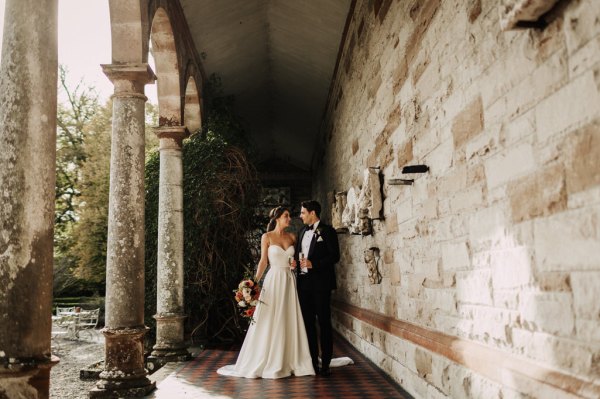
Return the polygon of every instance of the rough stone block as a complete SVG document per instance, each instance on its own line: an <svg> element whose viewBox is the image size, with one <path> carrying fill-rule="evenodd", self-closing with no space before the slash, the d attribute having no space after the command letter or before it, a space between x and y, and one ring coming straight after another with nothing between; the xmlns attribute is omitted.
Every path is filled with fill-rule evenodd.
<svg viewBox="0 0 600 399"><path fill-rule="evenodd" d="M467 303L488 305L492 305L491 269L483 269L481 270L477 270L462 272L457 272L456 277L456 281L457 301L460 303Z"/></svg>
<svg viewBox="0 0 600 399"><path fill-rule="evenodd" d="M553 334L568 336L574 332L575 318L572 310L573 302L572 297L570 293L550 293L524 292L522 296L520 308L523 323L529 326L533 330L539 330Z"/></svg>
<svg viewBox="0 0 600 399"><path fill-rule="evenodd" d="M595 1L586 1L582 2L575 2L571 8L566 12L564 29L566 41L566 46L570 54L576 51L595 37L598 37L597 22L597 16L600 15L600 4Z"/></svg>
<svg viewBox="0 0 600 399"><path fill-rule="evenodd" d="M451 166L453 161L454 153L454 146L453 141L449 139L442 142L425 157L425 162L430 168L429 174L432 176L440 176L444 174Z"/></svg>
<svg viewBox="0 0 600 399"><path fill-rule="evenodd" d="M391 285L396 286L400 285L401 283L401 277L400 266L396 264L392 264L391 267L391 272L390 281Z"/></svg>
<svg viewBox="0 0 600 399"><path fill-rule="evenodd" d="M600 186L600 121L595 122L583 128L576 134L566 169L566 175L567 191L570 194L585 190L596 186ZM572 137L567 140L573 140Z"/></svg>
<svg viewBox="0 0 600 399"><path fill-rule="evenodd" d="M600 321L600 271L594 272L575 272L571 273L570 281L573 293L573 299L576 317L586 319Z"/></svg>
<svg viewBox="0 0 600 399"><path fill-rule="evenodd" d="M388 234L392 234L398 232L398 223L397 214L393 213L389 215L386 215L385 223L386 233Z"/></svg>
<svg viewBox="0 0 600 399"><path fill-rule="evenodd" d="M439 309L449 314L456 314L456 300L454 290L442 289L436 289L424 288L425 300L431 309Z"/></svg>
<svg viewBox="0 0 600 399"><path fill-rule="evenodd" d="M529 78L523 79L518 85L508 92L505 98L507 105L505 119L509 120L528 112L542 100L565 85L568 80L568 66L566 52L565 50L557 52L551 57L540 65L531 73Z"/></svg>
<svg viewBox="0 0 600 399"><path fill-rule="evenodd" d="M430 379L432 371L432 357L430 353L417 347L415 351L415 367L418 373L421 378Z"/></svg>
<svg viewBox="0 0 600 399"><path fill-rule="evenodd" d="M491 255L490 260L492 272L492 286L496 289L508 289L518 287L523 287L531 283L533 278L533 255L530 248L526 247L519 247L511 249L494 251Z"/></svg>
<svg viewBox="0 0 600 399"><path fill-rule="evenodd" d="M535 281L536 285L539 289L543 291L561 292L571 292L571 285L570 274L565 272L544 272L542 273L538 272L535 276Z"/></svg>
<svg viewBox="0 0 600 399"><path fill-rule="evenodd" d="M565 184L565 171L562 163L557 162L547 166L533 174L511 182L508 187L508 195L510 200L513 222L519 222L541 216L545 216L565 210L567 206L567 196Z"/></svg>
<svg viewBox="0 0 600 399"><path fill-rule="evenodd" d="M469 267L470 263L469 250L466 242L462 241L463 242L450 242L442 244L442 265L444 271L465 269Z"/></svg>
<svg viewBox="0 0 600 399"><path fill-rule="evenodd" d="M411 200L407 200L402 202L398 205L396 214L397 216L398 223L400 223L403 227L403 223L409 220L413 217L412 201Z"/></svg>
<svg viewBox="0 0 600 399"><path fill-rule="evenodd" d="M587 320L576 318L576 327L577 337L582 340L586 342L600 342L600 328L598 328L598 320Z"/></svg>
<svg viewBox="0 0 600 399"><path fill-rule="evenodd" d="M498 130L487 130L481 134L476 136L472 139L466 143L465 152L466 159L469 160L475 156L484 157L489 154L496 152L498 144Z"/></svg>
<svg viewBox="0 0 600 399"><path fill-rule="evenodd" d="M413 159L413 144L411 138L404 143L400 145L397 154L397 164L400 168L405 166L410 163Z"/></svg>
<svg viewBox="0 0 600 399"><path fill-rule="evenodd" d="M447 171L444 175L440 177L432 183L435 195L441 197L447 197L465 188L467 179L467 164L462 164Z"/></svg>
<svg viewBox="0 0 600 399"><path fill-rule="evenodd" d="M589 345L583 344L570 338L562 338L543 333L534 333L529 351L529 355L537 360L545 363L551 367L569 370L575 373L580 373L584 375L590 375L594 352ZM589 376L593 378L597 378L597 376Z"/></svg>
<svg viewBox="0 0 600 399"><path fill-rule="evenodd" d="M594 67L598 63L600 56L600 36L591 40L582 47L577 49L574 53L570 54L569 61L569 74L572 76L577 76Z"/></svg>
<svg viewBox="0 0 600 399"><path fill-rule="evenodd" d="M534 221L534 240L536 259L536 267L538 271L599 270L600 264L598 257L589 254L600 254L600 233L599 228L600 210L598 206L594 208L559 213L547 218L542 218Z"/></svg>
<svg viewBox="0 0 600 399"><path fill-rule="evenodd" d="M460 191L450 199L450 208L453 213L458 214L464 211L468 211L472 212L481 207L485 204L485 187L476 185L470 187L466 190Z"/></svg>
<svg viewBox="0 0 600 399"><path fill-rule="evenodd" d="M454 143L454 147L459 148L463 146L468 141L482 132L484 126L483 105L481 97L480 95L470 103L455 118L452 125L452 132Z"/></svg>
<svg viewBox="0 0 600 399"><path fill-rule="evenodd" d="M385 264L390 264L394 263L394 251L391 249L387 249L384 251L383 258Z"/></svg>
<svg viewBox="0 0 600 399"><path fill-rule="evenodd" d="M487 180L488 190L508 182L511 180L527 174L533 171L536 167L532 144L524 143L511 148L501 153L496 154L485 161L485 172Z"/></svg>
<svg viewBox="0 0 600 399"><path fill-rule="evenodd" d="M536 130L535 121L535 111L532 109L507 123L503 121L502 128L499 133L499 141L505 146L510 146L516 144L524 139L535 135Z"/></svg>
<svg viewBox="0 0 600 399"><path fill-rule="evenodd" d="M600 96L597 85L594 79L593 72L589 71L573 81L569 83L536 106L536 115L537 137L538 141L543 142L555 135L584 125L592 121L600 116Z"/></svg>

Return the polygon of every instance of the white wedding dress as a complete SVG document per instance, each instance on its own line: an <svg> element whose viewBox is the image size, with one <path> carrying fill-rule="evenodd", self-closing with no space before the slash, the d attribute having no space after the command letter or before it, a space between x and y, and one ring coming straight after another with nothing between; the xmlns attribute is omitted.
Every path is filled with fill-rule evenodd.
<svg viewBox="0 0 600 399"><path fill-rule="evenodd" d="M296 278L288 265L288 258L294 255L293 245L285 250L279 246L271 244L268 249L268 256L270 268L266 275L260 296L260 301L254 314L254 321L249 328L235 365L224 366L216 371L221 375L251 378L283 378L291 375L302 376L315 374L310 355L305 327L297 295L296 284Z"/></svg>

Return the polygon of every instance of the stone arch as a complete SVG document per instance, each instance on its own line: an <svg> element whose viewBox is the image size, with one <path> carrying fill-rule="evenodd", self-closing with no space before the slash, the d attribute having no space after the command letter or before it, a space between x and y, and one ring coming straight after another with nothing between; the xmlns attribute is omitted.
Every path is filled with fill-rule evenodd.
<svg viewBox="0 0 600 399"><path fill-rule="evenodd" d="M148 29L148 22L147 1L137 0L109 0L109 5L111 26L112 64L147 63L148 45L147 37Z"/></svg>
<svg viewBox="0 0 600 399"><path fill-rule="evenodd" d="M184 104L184 123L190 132L194 132L201 128L202 123L201 112L201 101L197 84L194 76L189 76L186 86Z"/></svg>
<svg viewBox="0 0 600 399"><path fill-rule="evenodd" d="M181 95L179 67L176 44L170 19L164 8L157 8L152 21L150 38L152 45L152 53L154 58L156 71L159 112L159 125L181 125Z"/></svg>

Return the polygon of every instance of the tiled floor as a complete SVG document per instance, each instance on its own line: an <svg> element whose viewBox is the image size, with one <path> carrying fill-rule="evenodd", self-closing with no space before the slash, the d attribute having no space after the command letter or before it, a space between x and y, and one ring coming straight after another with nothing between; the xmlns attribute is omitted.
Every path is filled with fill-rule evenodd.
<svg viewBox="0 0 600 399"><path fill-rule="evenodd" d="M334 356L349 356L354 360L355 364L332 369L332 375L326 378L317 376L291 377L276 380L235 378L218 375L215 371L221 366L234 363L237 356L237 349L206 349L193 360L179 367L170 375L158 384L158 389L149 397L162 399L167 398L216 398L220 399L233 398L238 399L265 398L269 399L322 398L364 399L369 398L412 398L406 392L357 351L340 336L336 336Z"/></svg>

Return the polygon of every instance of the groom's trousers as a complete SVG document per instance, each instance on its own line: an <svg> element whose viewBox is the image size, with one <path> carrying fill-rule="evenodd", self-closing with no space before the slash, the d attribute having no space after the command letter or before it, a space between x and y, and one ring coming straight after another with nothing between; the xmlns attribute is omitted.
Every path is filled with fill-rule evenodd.
<svg viewBox="0 0 600 399"><path fill-rule="evenodd" d="M328 368L333 354L333 342L331 316L331 291L298 290L298 292L301 309L305 325L312 362L316 372L318 369L318 343L316 323L318 318L318 323L320 334L322 368Z"/></svg>

